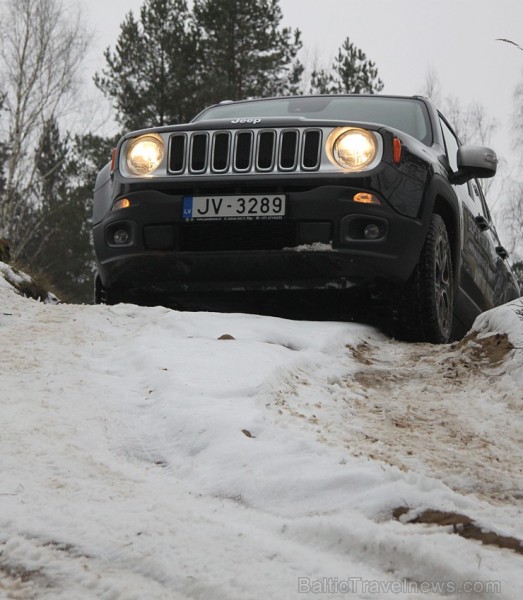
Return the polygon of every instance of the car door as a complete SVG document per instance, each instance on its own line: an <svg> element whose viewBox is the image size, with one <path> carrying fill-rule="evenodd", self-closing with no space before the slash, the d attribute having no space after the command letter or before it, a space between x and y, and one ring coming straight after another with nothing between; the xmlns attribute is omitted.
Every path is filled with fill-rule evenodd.
<svg viewBox="0 0 523 600"><path fill-rule="evenodd" d="M475 181L453 186L455 193L459 197L462 211L462 235L460 280L458 284L480 310L485 310L496 305L496 289L499 289L498 275L496 271L499 266L500 257L496 251L490 217L485 214L479 184ZM457 172L457 154L460 144L459 140L445 119L440 116L440 121L445 142L449 166L453 172Z"/></svg>
<svg viewBox="0 0 523 600"><path fill-rule="evenodd" d="M508 254L501 245L489 211L486 203L480 180L471 180L468 184L469 193L474 202L473 207L474 213L473 217L476 225L482 233L478 235L475 229L474 234L478 236L477 245L480 249L480 266L485 279L485 285L483 292L487 303L483 308L491 308L504 302L504 293L507 287L510 272L506 262Z"/></svg>
<svg viewBox="0 0 523 600"><path fill-rule="evenodd" d="M484 230L485 236L488 240L489 251L493 266L492 282L493 300L493 305L496 306L504 303L519 296L519 291L511 269L508 263L509 254L501 243L491 216L485 197L485 195L480 180L471 180L469 184L472 196L481 207L481 214L476 217L476 221Z"/></svg>

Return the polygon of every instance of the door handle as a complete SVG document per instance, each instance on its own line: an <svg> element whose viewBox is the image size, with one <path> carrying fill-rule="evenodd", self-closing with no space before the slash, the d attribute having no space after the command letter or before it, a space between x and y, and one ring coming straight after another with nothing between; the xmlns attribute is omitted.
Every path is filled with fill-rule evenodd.
<svg viewBox="0 0 523 600"><path fill-rule="evenodd" d="M489 223L485 217L481 215L479 215L475 217L475 221L481 230L481 231L485 231L489 229L490 228L490 224Z"/></svg>
<svg viewBox="0 0 523 600"><path fill-rule="evenodd" d="M508 258L509 254L506 249L502 246L497 246L496 249L496 253L503 259L504 259Z"/></svg>

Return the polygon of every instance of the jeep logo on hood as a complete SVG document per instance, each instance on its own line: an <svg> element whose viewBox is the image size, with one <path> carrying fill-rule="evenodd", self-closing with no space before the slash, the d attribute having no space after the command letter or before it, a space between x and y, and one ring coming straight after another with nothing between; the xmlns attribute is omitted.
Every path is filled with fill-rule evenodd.
<svg viewBox="0 0 523 600"><path fill-rule="evenodd" d="M232 125L233 124L256 124L261 122L261 118L236 118L231 120Z"/></svg>

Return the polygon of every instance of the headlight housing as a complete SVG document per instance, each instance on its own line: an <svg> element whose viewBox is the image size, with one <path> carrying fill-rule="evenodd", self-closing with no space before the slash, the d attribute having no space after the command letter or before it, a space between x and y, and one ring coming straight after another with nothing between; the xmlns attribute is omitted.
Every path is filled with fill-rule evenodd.
<svg viewBox="0 0 523 600"><path fill-rule="evenodd" d="M375 160L378 155L378 151L379 147L376 135L372 132L364 129L352 127L340 127L333 130L327 139L326 146L328 157L335 166L340 167L345 171L356 172L364 170L370 166Z"/></svg>
<svg viewBox="0 0 523 600"><path fill-rule="evenodd" d="M157 169L162 162L165 152L164 143L161 137L156 134L145 134L133 140L128 147L126 153L127 166L132 175L145 176Z"/></svg>

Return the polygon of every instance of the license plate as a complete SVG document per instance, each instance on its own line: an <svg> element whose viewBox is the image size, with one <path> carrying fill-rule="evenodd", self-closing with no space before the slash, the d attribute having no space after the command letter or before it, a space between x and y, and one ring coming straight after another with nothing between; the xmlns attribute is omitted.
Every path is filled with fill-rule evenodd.
<svg viewBox="0 0 523 600"><path fill-rule="evenodd" d="M186 196L183 200L183 218L187 220L200 219L271 219L280 218L285 215L285 195L244 195L242 196Z"/></svg>

